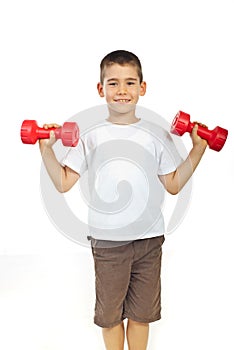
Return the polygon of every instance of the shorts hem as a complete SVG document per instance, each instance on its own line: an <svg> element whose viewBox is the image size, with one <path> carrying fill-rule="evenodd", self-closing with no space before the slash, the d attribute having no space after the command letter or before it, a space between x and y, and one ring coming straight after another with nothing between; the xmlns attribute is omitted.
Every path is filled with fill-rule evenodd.
<svg viewBox="0 0 234 350"><path fill-rule="evenodd" d="M122 323L123 321L126 317L122 317L122 319L107 325L108 324L103 323L105 322L100 322L96 319L94 319L94 324L102 328L112 328Z"/></svg>
<svg viewBox="0 0 234 350"><path fill-rule="evenodd" d="M161 314L156 315L155 317L150 318L146 319L148 318L142 318L130 315L125 314L124 317L125 318L130 319L136 322L143 323L150 323L158 321L161 319Z"/></svg>
<svg viewBox="0 0 234 350"><path fill-rule="evenodd" d="M128 315L124 315L121 320L117 321L107 325L108 324L106 324L102 322L97 321L99 320L94 319L94 324L102 328L112 328L122 323L125 319L129 319L135 321L135 322L144 323L152 323L161 320L161 316L160 314L154 317L149 319L143 318L139 318L134 316Z"/></svg>

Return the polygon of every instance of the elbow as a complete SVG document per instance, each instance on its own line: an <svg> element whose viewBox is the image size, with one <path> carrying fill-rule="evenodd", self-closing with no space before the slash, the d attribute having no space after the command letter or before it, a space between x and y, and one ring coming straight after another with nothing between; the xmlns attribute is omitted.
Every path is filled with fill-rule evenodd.
<svg viewBox="0 0 234 350"><path fill-rule="evenodd" d="M164 175L159 177L163 185L165 190L170 194L172 195L176 195L179 193L180 189L180 182L179 182L177 177L176 176L177 172L175 170L175 172Z"/></svg>
<svg viewBox="0 0 234 350"><path fill-rule="evenodd" d="M55 187L58 192L62 194L68 192L69 190L69 188L67 188L61 184L56 184Z"/></svg>
<svg viewBox="0 0 234 350"><path fill-rule="evenodd" d="M178 194L179 193L181 188L180 187L180 183L177 182L179 181L173 181L166 183L166 186L165 187L167 192L172 195L174 196Z"/></svg>
<svg viewBox="0 0 234 350"><path fill-rule="evenodd" d="M61 193L61 194L66 192L64 189L58 186L55 186L56 190L60 193Z"/></svg>
<svg viewBox="0 0 234 350"><path fill-rule="evenodd" d="M179 192L179 190L168 190L168 192L172 195L177 195Z"/></svg>
<svg viewBox="0 0 234 350"><path fill-rule="evenodd" d="M60 188L56 187L57 191L62 194L65 193L67 192L62 188Z"/></svg>
<svg viewBox="0 0 234 350"><path fill-rule="evenodd" d="M56 188L59 193L63 194L69 191L69 188L65 189L67 188Z"/></svg>
<svg viewBox="0 0 234 350"><path fill-rule="evenodd" d="M167 188L166 187L167 192L172 195L177 195L179 193L180 189L178 187L174 187L172 186Z"/></svg>

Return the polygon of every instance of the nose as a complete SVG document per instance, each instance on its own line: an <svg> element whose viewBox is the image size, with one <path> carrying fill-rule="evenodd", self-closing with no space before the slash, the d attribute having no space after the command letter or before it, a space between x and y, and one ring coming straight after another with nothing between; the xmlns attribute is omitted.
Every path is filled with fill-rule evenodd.
<svg viewBox="0 0 234 350"><path fill-rule="evenodd" d="M121 84L119 85L118 94L121 95L128 93L127 92L126 85L125 84Z"/></svg>

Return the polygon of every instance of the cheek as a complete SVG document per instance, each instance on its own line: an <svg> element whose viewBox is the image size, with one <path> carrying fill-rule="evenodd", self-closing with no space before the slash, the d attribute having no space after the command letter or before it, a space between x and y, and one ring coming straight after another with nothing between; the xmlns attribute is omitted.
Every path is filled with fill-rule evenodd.
<svg viewBox="0 0 234 350"><path fill-rule="evenodd" d="M141 91L139 90L141 89L134 89L136 90L132 91L132 96L137 99L138 99Z"/></svg>
<svg viewBox="0 0 234 350"><path fill-rule="evenodd" d="M106 89L105 91L105 95L110 97L115 95L116 93L116 89L112 88L113 89Z"/></svg>

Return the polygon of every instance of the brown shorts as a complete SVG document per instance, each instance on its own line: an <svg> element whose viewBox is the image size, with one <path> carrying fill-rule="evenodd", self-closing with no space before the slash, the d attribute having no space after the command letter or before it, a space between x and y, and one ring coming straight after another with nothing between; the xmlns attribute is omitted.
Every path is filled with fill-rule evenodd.
<svg viewBox="0 0 234 350"><path fill-rule="evenodd" d="M113 327L122 322L126 317L137 322L148 323L161 319L161 280L160 276L161 272L161 267L162 245L165 239L163 235L159 237L138 240L119 246L107 248L99 248L97 240L92 239L92 249L95 267L96 300L94 322L98 326L106 328Z"/></svg>

